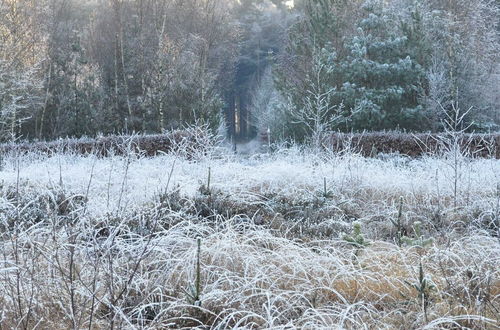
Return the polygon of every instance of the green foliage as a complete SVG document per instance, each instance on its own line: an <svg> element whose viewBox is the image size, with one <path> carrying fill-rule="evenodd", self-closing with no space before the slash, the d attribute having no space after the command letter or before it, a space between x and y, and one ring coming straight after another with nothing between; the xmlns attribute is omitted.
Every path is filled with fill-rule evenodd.
<svg viewBox="0 0 500 330"><path fill-rule="evenodd" d="M327 104L322 107L323 111L331 111L337 109L336 115L342 115L335 125L327 125L326 129L362 130L366 129L375 130L402 128L412 130L422 130L424 112L418 96L423 92L425 80L424 64L429 60L426 50L420 48L425 42L422 32L420 15L417 11L411 19L398 25L397 18L385 11L381 1L365 1L362 16L356 20L357 31L350 31L345 12L349 5L342 1L322 0L312 0L307 2L303 21L292 28L288 51L295 55L290 61L301 70L290 68L290 63L286 62L286 67L281 67L276 74L277 88L291 104L291 111L299 111L308 107L307 100L313 90L324 97ZM302 127L307 124L296 124L296 129L301 130L308 135L314 134Z"/></svg>
<svg viewBox="0 0 500 330"><path fill-rule="evenodd" d="M355 112L352 127L357 130L368 129L387 129L404 128L414 130L423 129L419 120L423 109L419 104L418 97L421 88L424 72L423 67L413 59L414 55L408 47L408 39L398 31L392 31L393 20L383 12L378 1L369 1L364 4L365 17L358 22L357 34L345 43L350 55L341 63L340 73L343 77L343 82L339 90L340 98L344 100L346 107Z"/></svg>
<svg viewBox="0 0 500 330"><path fill-rule="evenodd" d="M419 302L420 302L424 311L424 315L427 323L428 321L428 307L430 304L431 294L436 288L432 281L427 278L424 273L422 263L420 260L419 267L419 272L418 277L416 282L412 283L404 281L413 288L414 288L417 293Z"/></svg>
<svg viewBox="0 0 500 330"><path fill-rule="evenodd" d="M344 235L343 239L347 242L355 247L357 251L366 247L370 244L364 237L361 231L361 223L357 221L353 222L353 229L351 234L349 235Z"/></svg>
<svg viewBox="0 0 500 330"><path fill-rule="evenodd" d="M468 115L467 122L477 122L470 128L482 130L495 127L493 122L491 85L496 83L484 69L496 66L499 41L498 34L484 22L499 22L498 7L478 0L460 2L412 1L400 2L396 1L366 0L361 7L358 2L327 0L308 0L301 3L303 16L290 30L286 53L282 55L279 68L275 71L277 88L288 102L290 111L304 111L308 106L307 100L312 90L326 92L322 109L333 109L342 105L345 111L341 116L350 120L323 129L352 131L398 129L414 131L443 130L440 105L451 111L452 104L457 102L479 109L476 113ZM304 140L316 133L306 128L307 123L294 123L294 137ZM316 74L321 67L321 75Z"/></svg>
<svg viewBox="0 0 500 330"><path fill-rule="evenodd" d="M411 246L421 247L422 248L430 245L434 242L432 238L424 238L422 234L421 227L421 222L417 221L413 223L413 229L415 234L415 238L412 238L404 236L401 239L406 245Z"/></svg>
<svg viewBox="0 0 500 330"><path fill-rule="evenodd" d="M411 8L409 14L410 17L406 19L400 18L400 28L402 35L406 38L404 46L408 54L412 54L412 59L422 67L427 69L430 65L432 50L432 45L429 39L426 35L424 18L420 8L416 6Z"/></svg>

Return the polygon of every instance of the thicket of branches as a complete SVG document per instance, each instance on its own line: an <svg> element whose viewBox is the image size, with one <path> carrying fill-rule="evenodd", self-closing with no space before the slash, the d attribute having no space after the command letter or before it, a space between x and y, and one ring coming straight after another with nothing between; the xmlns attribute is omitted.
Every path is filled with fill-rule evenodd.
<svg viewBox="0 0 500 330"><path fill-rule="evenodd" d="M53 138L67 135L76 136L128 131L157 132L197 120L217 124L224 104L224 94L232 88L236 63L244 55L241 49L242 33L249 29L239 19L258 6L253 1L246 9L233 1L219 0L160 1L156 0L115 0L103 2L72 0L13 1L1 0L0 5L0 89L1 128L5 139L14 137L35 138Z"/></svg>

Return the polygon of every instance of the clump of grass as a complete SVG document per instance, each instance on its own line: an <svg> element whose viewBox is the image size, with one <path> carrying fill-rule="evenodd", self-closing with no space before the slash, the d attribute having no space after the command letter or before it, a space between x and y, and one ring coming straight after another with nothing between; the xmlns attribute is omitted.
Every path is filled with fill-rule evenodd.
<svg viewBox="0 0 500 330"><path fill-rule="evenodd" d="M327 181L326 177L324 178L323 179L323 189L321 195L324 199L329 199L333 197L333 193L332 191L327 189Z"/></svg>
<svg viewBox="0 0 500 330"><path fill-rule="evenodd" d="M199 190L202 195L206 195L209 196L212 194L211 183L211 167L208 167L208 171L206 184L202 184L199 189Z"/></svg>

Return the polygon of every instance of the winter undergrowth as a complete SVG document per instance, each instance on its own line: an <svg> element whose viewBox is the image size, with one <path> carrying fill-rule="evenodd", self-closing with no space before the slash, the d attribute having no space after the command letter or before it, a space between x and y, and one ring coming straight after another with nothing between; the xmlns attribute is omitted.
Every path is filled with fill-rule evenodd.
<svg viewBox="0 0 500 330"><path fill-rule="evenodd" d="M364 158L353 152L330 154L293 146L276 152L241 156L215 146L209 154L190 157L178 152L148 158L132 152L127 155L102 157L96 155L56 154L50 156L33 153L21 156L13 154L4 157L0 177L1 262L0 267L0 328L76 329L189 328L371 328L459 328L494 329L500 325L500 160L460 157L460 167L450 167L447 155L411 159L396 155L377 158Z"/></svg>

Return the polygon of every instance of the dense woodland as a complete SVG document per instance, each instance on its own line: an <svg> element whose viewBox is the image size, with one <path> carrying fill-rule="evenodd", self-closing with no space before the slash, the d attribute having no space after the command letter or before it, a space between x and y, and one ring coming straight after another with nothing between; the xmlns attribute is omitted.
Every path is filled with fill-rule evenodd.
<svg viewBox="0 0 500 330"><path fill-rule="evenodd" d="M138 132L155 133L189 124L204 123L237 138L251 137L260 132L269 130L274 138L315 139L330 131L392 130L415 131L440 131L448 115L460 113L467 114L462 123L473 131L495 131L500 123L499 60L500 0L302 0L298 1L260 0L0 0L0 132L2 141L21 139L42 140L60 137Z"/></svg>

